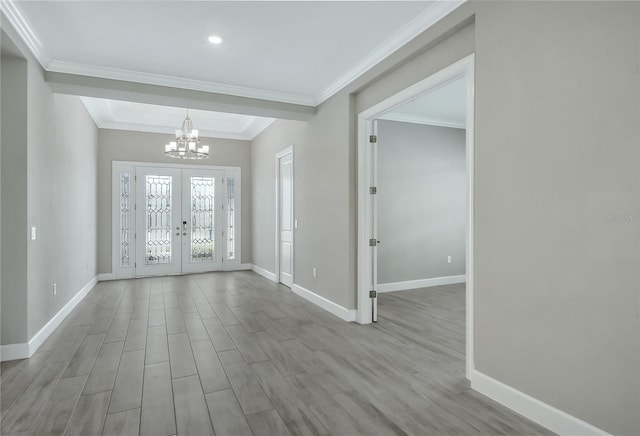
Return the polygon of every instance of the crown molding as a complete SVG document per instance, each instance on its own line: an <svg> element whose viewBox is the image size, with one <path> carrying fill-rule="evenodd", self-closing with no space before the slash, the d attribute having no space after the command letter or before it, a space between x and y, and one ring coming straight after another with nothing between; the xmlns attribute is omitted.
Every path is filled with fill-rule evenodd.
<svg viewBox="0 0 640 436"><path fill-rule="evenodd" d="M248 139L248 140L252 140L261 133L273 123L277 120L273 118L261 118L257 117L246 127L244 132Z"/></svg>
<svg viewBox="0 0 640 436"><path fill-rule="evenodd" d="M463 4L467 0L456 0L454 1L437 1L420 14L409 23L403 27L401 31L393 35L373 50L360 63L337 80L320 94L316 100L316 106L330 98L390 55L436 23Z"/></svg>
<svg viewBox="0 0 640 436"><path fill-rule="evenodd" d="M167 126L143 124L116 121L110 104L106 101L98 101L91 99L80 97L86 109L98 128L103 129L110 129L132 131L136 131L174 135L176 130L176 126ZM243 140L248 141L252 140L276 120L272 118L252 117L249 121L243 125L242 130L238 132L222 131L203 129L198 129L201 137Z"/></svg>
<svg viewBox="0 0 640 436"><path fill-rule="evenodd" d="M99 66L90 65L54 60L48 64L47 71L53 72L87 76L107 79L141 83L162 86L238 96L241 97L275 101L308 106L314 106L315 100L311 97L274 91L190 79L152 73L142 72Z"/></svg>
<svg viewBox="0 0 640 436"><path fill-rule="evenodd" d="M25 18L17 4L14 0L0 0L0 9L15 30L36 59L44 69L49 64L50 58L29 22Z"/></svg>
<svg viewBox="0 0 640 436"><path fill-rule="evenodd" d="M466 2L467 0L436 1L404 27L370 52L363 60L334 82L317 96L303 95L204 81L159 74L68 62L51 58L21 11L15 0L0 0L0 8L33 54L46 71L133 82L215 93L315 107L327 100L400 48Z"/></svg>
<svg viewBox="0 0 640 436"><path fill-rule="evenodd" d="M410 123L452 128L461 129L466 129L465 123L454 122L435 118L412 115L403 114L397 113L388 113L378 118L380 119L390 121Z"/></svg>
<svg viewBox="0 0 640 436"><path fill-rule="evenodd" d="M96 123L100 129L108 129L130 131L152 133L166 134L172 136L166 141L175 140L175 128L159 126L153 126L142 124L119 122L108 122L102 121ZM253 139L244 133L222 132L198 129L201 140L207 143L205 138L220 139L227 139L249 141Z"/></svg>

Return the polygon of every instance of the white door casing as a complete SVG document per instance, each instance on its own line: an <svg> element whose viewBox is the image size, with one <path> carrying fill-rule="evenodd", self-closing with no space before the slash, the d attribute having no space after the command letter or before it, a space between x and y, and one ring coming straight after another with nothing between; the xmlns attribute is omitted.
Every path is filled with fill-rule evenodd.
<svg viewBox="0 0 640 436"><path fill-rule="evenodd" d="M466 373L468 379L474 369L474 152L474 95L475 79L474 72L475 58L473 54L464 58L365 110L358 114L358 206L357 303L356 321L363 324L371 323L374 303L370 297L370 291L375 289L374 266L375 250L370 250L369 240L376 235L374 212L375 195L370 194L369 189L375 177L374 159L373 154L374 148L370 147L369 137L373 134L373 121L391 110L452 81L464 77L467 83L466 102L466 162L467 184L466 261Z"/></svg>
<svg viewBox="0 0 640 436"><path fill-rule="evenodd" d="M276 156L276 171L277 189L276 193L277 227L277 250L276 257L278 281L283 284L289 287L293 287L294 255L294 198L293 147L288 147Z"/></svg>

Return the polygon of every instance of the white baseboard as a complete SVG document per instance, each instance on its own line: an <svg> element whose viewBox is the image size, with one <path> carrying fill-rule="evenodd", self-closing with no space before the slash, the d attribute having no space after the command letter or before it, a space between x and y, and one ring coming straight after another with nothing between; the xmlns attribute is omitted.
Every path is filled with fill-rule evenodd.
<svg viewBox="0 0 640 436"><path fill-rule="evenodd" d="M114 274L112 273L99 273L97 277L98 281L107 281L116 280L116 278Z"/></svg>
<svg viewBox="0 0 640 436"><path fill-rule="evenodd" d="M480 372L473 370L471 376L471 388L518 413L560 435L578 435L582 436L593 435L608 435L610 434L592 425L511 387Z"/></svg>
<svg viewBox="0 0 640 436"><path fill-rule="evenodd" d="M381 293L388 292L406 290L443 285L451 284L464 283L466 280L466 275L458 275L454 276L449 276L416 280L388 283L378 284L376 290Z"/></svg>
<svg viewBox="0 0 640 436"><path fill-rule="evenodd" d="M275 273L273 273L256 265L252 264L251 266L251 270L264 277L274 282L276 281L276 277Z"/></svg>
<svg viewBox="0 0 640 436"><path fill-rule="evenodd" d="M29 351L31 357L37 350L40 346L62 322L66 317L94 287L98 281L98 276L94 276L64 307L43 327L35 334L29 342Z"/></svg>
<svg viewBox="0 0 640 436"><path fill-rule="evenodd" d="M84 285L82 289L55 315L30 339L28 343L11 344L0 347L0 361L4 361L28 358L32 356L42 344L62 322L66 317L89 292L91 291L98 281L98 276L94 276L88 283Z"/></svg>
<svg viewBox="0 0 640 436"><path fill-rule="evenodd" d="M296 284L294 284L292 288L293 292L345 321L350 322L354 322L356 318L356 309L347 309L315 293Z"/></svg>

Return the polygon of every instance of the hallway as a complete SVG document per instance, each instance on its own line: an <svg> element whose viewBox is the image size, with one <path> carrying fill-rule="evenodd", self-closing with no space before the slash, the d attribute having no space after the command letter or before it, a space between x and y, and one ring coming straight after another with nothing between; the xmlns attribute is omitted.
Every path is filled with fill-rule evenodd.
<svg viewBox="0 0 640 436"><path fill-rule="evenodd" d="M280 286L249 271L105 282L98 284L30 360L2 362L1 390L2 434L29 432L33 434L114 435L137 434L162 435L183 434L252 435L305 434L385 435L390 434L549 434L544 429L468 389L464 376L464 284L384 294L380 298L380 322L374 327L343 322Z"/></svg>

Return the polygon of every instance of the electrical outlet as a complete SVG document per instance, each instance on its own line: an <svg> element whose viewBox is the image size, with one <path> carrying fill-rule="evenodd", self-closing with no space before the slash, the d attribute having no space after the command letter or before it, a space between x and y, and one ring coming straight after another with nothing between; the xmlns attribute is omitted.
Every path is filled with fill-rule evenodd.
<svg viewBox="0 0 640 436"><path fill-rule="evenodd" d="M313 267L313 277L316 278L317 276L317 271L316 267Z"/></svg>
<svg viewBox="0 0 640 436"><path fill-rule="evenodd" d="M57 294L57 284L54 283L53 286L53 295L56 296Z"/></svg>
<svg viewBox="0 0 640 436"><path fill-rule="evenodd" d="M449 256L447 258L448 263L451 264L452 262L452 258L453 257Z"/></svg>
<svg viewBox="0 0 640 436"><path fill-rule="evenodd" d="M32 228L31 226L31 240L36 240L37 236L37 229L34 225Z"/></svg>

